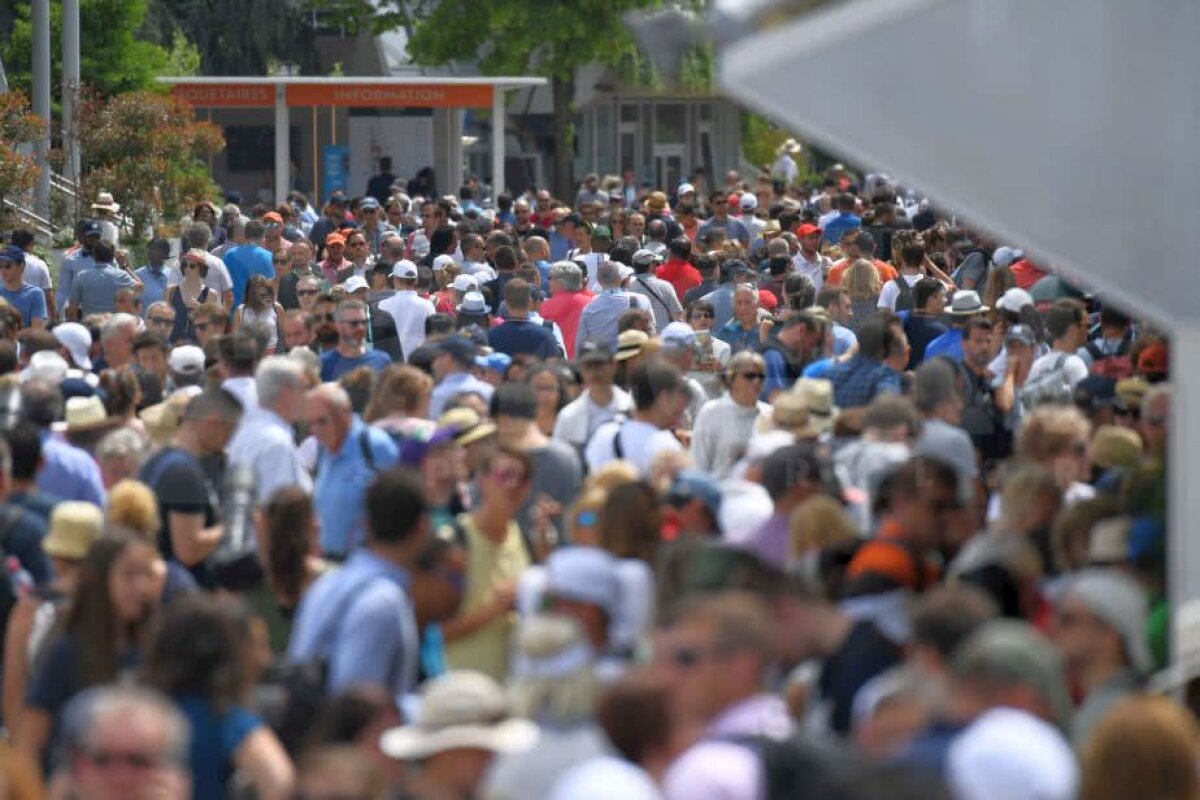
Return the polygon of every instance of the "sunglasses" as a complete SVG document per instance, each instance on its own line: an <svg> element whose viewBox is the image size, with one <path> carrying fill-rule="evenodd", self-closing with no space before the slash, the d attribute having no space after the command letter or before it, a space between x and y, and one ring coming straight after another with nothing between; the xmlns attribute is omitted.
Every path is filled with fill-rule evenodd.
<svg viewBox="0 0 1200 800"><path fill-rule="evenodd" d="M707 661L713 660L724 654L723 649L716 647L692 647L680 646L667 651L666 658L672 664L683 669L691 669Z"/></svg>
<svg viewBox="0 0 1200 800"><path fill-rule="evenodd" d="M497 482L506 485L519 485L524 481L525 477L523 473L520 469L512 468L506 469L495 469L491 471L490 476Z"/></svg>
<svg viewBox="0 0 1200 800"><path fill-rule="evenodd" d="M147 319L151 324L169 326L174 324L174 320L171 318L151 316Z"/></svg>
<svg viewBox="0 0 1200 800"><path fill-rule="evenodd" d="M365 327L367 324L367 320L363 319L355 319L351 320L341 320L340 323L351 327Z"/></svg>
<svg viewBox="0 0 1200 800"><path fill-rule="evenodd" d="M764 381L766 377L765 373L759 372L738 373L739 376L747 380L756 382Z"/></svg>
<svg viewBox="0 0 1200 800"><path fill-rule="evenodd" d="M205 331L209 329L210 325L209 323L194 323L194 329L198 331Z"/></svg>
<svg viewBox="0 0 1200 800"><path fill-rule="evenodd" d="M332 322L336 320L336 313L328 313L316 316L318 319L322 319L327 322Z"/></svg>
<svg viewBox="0 0 1200 800"><path fill-rule="evenodd" d="M714 313L706 311L696 311L691 313L691 317L694 318L710 319L714 317Z"/></svg>
<svg viewBox="0 0 1200 800"><path fill-rule="evenodd" d="M318 294L318 290L314 289L309 289L305 290L297 290L297 294L300 296L312 296Z"/></svg>

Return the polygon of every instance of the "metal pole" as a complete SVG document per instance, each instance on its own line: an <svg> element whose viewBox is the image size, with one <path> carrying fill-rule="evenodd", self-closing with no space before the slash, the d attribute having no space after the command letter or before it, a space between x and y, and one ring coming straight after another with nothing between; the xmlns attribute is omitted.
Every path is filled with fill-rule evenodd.
<svg viewBox="0 0 1200 800"><path fill-rule="evenodd" d="M62 89L62 135L63 139L65 176L78 192L78 185L81 173L81 154L78 137L79 132L77 103L80 84L80 9L79 0L63 0L62 36L63 62ZM72 208L72 215L77 213L79 199L77 195Z"/></svg>
<svg viewBox="0 0 1200 800"><path fill-rule="evenodd" d="M285 202L288 192L290 165L290 122L286 96L286 86L282 84L275 84L275 201L278 204Z"/></svg>
<svg viewBox="0 0 1200 800"><path fill-rule="evenodd" d="M36 162L39 169L39 175L35 186L34 209L37 214L48 219L50 214L51 171L49 161L51 110L51 45L49 0L32 0L32 22L33 36L32 109L34 114L42 119L45 126L45 134L34 143Z"/></svg>
<svg viewBox="0 0 1200 800"><path fill-rule="evenodd" d="M1200 439L1200 416L1196 413L1200 400L1200 373L1196 360L1200 355L1200 327L1194 322L1180 319L1171 332L1171 391L1168 447L1167 496L1168 530L1168 581L1172 617L1171 664L1185 664L1194 659L1200 650L1200 539L1195 535L1200 512L1200 492L1195 491L1194 480L1187 480L1197 462L1195 443Z"/></svg>
<svg viewBox="0 0 1200 800"><path fill-rule="evenodd" d="M505 160L505 137L506 127L505 98L503 88L497 85L493 87L492 121L492 198L494 203L503 191L505 182L504 168Z"/></svg>

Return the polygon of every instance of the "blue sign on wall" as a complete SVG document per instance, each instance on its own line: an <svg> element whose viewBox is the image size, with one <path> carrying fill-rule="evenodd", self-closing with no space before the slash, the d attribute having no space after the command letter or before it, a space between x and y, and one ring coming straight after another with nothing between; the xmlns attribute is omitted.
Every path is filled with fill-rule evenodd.
<svg viewBox="0 0 1200 800"><path fill-rule="evenodd" d="M322 149L322 198L327 202L333 191L338 190L347 193L350 169L349 164L350 150L348 146L342 145L325 145Z"/></svg>

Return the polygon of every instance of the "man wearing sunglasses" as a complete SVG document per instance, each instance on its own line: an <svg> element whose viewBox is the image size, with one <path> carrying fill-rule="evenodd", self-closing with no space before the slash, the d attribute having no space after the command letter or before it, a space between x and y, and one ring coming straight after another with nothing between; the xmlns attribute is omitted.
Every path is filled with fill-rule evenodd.
<svg viewBox="0 0 1200 800"><path fill-rule="evenodd" d="M700 410L694 423L691 448L692 458L696 468L722 479L729 477L734 466L744 454L749 440L761 415L769 412L769 405L758 400L766 375L765 361L759 354L747 350L734 355L731 359L726 373L728 390L722 397L707 402Z"/></svg>
<svg viewBox="0 0 1200 800"><path fill-rule="evenodd" d="M940 576L937 560L944 543L944 530L954 527L956 513L960 511L959 478L954 468L939 460L924 456L915 456L896 468L882 483L883 516L875 537L861 546L847 568L845 590L846 597L879 596L901 590L921 592L934 585Z"/></svg>
<svg viewBox="0 0 1200 800"><path fill-rule="evenodd" d="M764 688L774 664L773 611L763 602L750 594L726 593L697 600L687 606L663 636L654 656L670 680L679 721L701 725L701 737L672 763L664 777L664 796L669 800L691 800L720 797L730 800L753 800L767 795L762 760L754 746L738 740L765 736L772 739L785 739L793 728L782 699Z"/></svg>
<svg viewBox="0 0 1200 800"><path fill-rule="evenodd" d="M381 350L368 350L365 343L368 321L366 304L356 300L346 300L336 307L335 318L338 340L337 347L322 354L321 380L326 382L335 381L342 375L361 366L367 366L378 372L391 364L391 358Z"/></svg>

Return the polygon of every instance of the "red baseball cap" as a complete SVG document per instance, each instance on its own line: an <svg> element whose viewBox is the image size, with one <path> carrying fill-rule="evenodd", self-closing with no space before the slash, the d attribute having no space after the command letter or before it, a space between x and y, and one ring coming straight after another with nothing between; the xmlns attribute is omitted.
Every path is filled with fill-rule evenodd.
<svg viewBox="0 0 1200 800"><path fill-rule="evenodd" d="M794 231L797 236L802 238L816 234L820 234L824 231L819 226L808 223L803 223Z"/></svg>
<svg viewBox="0 0 1200 800"><path fill-rule="evenodd" d="M778 299L775 294L768 290L764 289L758 289L759 305L768 311L772 312L778 307Z"/></svg>

